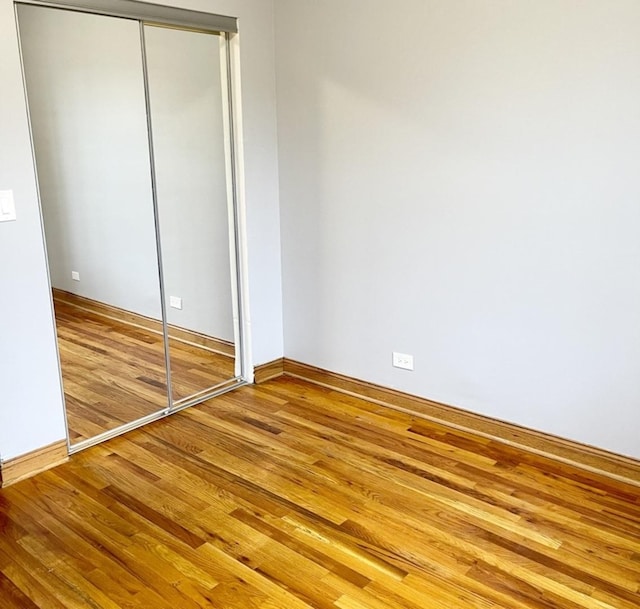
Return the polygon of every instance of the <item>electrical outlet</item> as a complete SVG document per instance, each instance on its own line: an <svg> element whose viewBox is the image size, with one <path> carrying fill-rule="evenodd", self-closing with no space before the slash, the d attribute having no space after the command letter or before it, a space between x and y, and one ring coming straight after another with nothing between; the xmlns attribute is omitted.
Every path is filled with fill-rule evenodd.
<svg viewBox="0 0 640 609"><path fill-rule="evenodd" d="M170 307L181 310L182 308L182 298L180 297L174 296L170 296L169 302L170 306Z"/></svg>
<svg viewBox="0 0 640 609"><path fill-rule="evenodd" d="M73 271L72 270L71 275L72 280L76 281L80 281L80 275L78 271Z"/></svg>
<svg viewBox="0 0 640 609"><path fill-rule="evenodd" d="M412 371L414 370L414 360L412 355L395 352L393 352L392 359L392 363L394 367Z"/></svg>

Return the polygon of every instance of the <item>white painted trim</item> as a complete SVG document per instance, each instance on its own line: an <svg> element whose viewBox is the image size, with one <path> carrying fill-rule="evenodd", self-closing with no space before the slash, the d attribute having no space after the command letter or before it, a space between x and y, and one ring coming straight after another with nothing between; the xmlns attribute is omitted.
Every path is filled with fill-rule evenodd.
<svg viewBox="0 0 640 609"><path fill-rule="evenodd" d="M232 287L234 297L234 331L237 345L242 333L242 347L240 351L240 358L236 358L236 374L249 383L253 383L254 378L251 333L251 321L249 301L248 256L244 161L241 84L240 71L240 34L228 34L228 46L224 37L221 43L221 66L223 97L230 92L233 105L230 109L228 97L223 100L225 143L226 150L227 190L230 207L230 233L236 240L235 246L231 243L232 277L238 278ZM235 173L235 198L236 214L233 218L234 189L233 178Z"/></svg>

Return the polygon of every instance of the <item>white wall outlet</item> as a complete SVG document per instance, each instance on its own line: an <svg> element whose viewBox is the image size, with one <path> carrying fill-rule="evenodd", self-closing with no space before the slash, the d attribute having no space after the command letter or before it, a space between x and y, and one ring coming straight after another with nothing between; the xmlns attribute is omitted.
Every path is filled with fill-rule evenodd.
<svg viewBox="0 0 640 609"><path fill-rule="evenodd" d="M170 307L181 310L182 308L182 298L180 297L174 296L170 296L169 302L170 306Z"/></svg>
<svg viewBox="0 0 640 609"><path fill-rule="evenodd" d="M0 190L0 222L15 221L16 219L16 213L14 199L12 190Z"/></svg>
<svg viewBox="0 0 640 609"><path fill-rule="evenodd" d="M412 355L395 352L393 352L392 357L392 362L393 366L399 368L414 371L414 360Z"/></svg>
<svg viewBox="0 0 640 609"><path fill-rule="evenodd" d="M72 270L71 275L72 280L76 281L80 281L80 275L78 271L73 271Z"/></svg>

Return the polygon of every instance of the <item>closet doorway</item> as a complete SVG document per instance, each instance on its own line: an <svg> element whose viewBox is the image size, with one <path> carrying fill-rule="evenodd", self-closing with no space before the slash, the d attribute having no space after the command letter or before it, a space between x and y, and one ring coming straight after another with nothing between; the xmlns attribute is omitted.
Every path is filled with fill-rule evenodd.
<svg viewBox="0 0 640 609"><path fill-rule="evenodd" d="M244 252L238 194L231 40L237 31L233 18L125 0L68 0L61 2L21 0L15 3L38 184L67 421L70 454L245 384L249 377L243 286Z"/></svg>

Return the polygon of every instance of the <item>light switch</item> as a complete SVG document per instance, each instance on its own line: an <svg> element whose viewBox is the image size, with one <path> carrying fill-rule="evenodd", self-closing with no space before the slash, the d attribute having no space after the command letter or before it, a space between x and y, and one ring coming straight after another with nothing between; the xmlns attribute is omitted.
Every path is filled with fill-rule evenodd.
<svg viewBox="0 0 640 609"><path fill-rule="evenodd" d="M15 205L12 190L0 190L0 222L15 221L16 217Z"/></svg>

